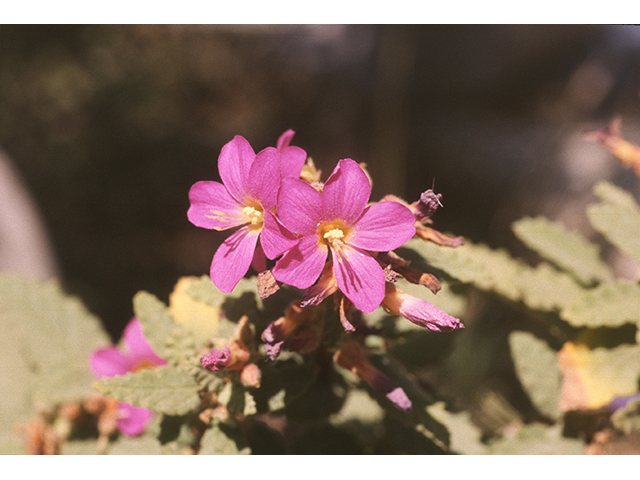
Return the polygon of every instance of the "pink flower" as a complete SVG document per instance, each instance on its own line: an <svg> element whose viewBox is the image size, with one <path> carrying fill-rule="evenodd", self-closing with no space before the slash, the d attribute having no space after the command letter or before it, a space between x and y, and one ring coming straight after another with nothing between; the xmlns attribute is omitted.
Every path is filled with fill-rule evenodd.
<svg viewBox="0 0 640 480"><path fill-rule="evenodd" d="M97 378L123 375L129 372L135 372L145 368L151 368L157 366L165 365L166 361L155 353L143 335L140 322L135 318L129 322L123 333L123 341L127 351L123 352L114 346L102 348L95 351L90 358L90 366L93 373ZM136 407L126 403L119 403L119 411L118 428L125 436L135 436L141 434L152 417L153 412L142 407Z"/></svg>
<svg viewBox="0 0 640 480"><path fill-rule="evenodd" d="M223 183L212 181L199 181L189 191L190 207L187 214L190 222L199 227L218 230L224 230L241 227L227 238L214 254L210 272L213 283L224 293L230 293L251 266L260 237L260 245L266 256L272 259L278 256L296 242L296 237L284 229L273 212L282 177L280 151L270 146L256 155L247 140L239 135L222 148L218 161L219 173ZM297 166L297 147L289 147L290 136L278 141L283 153L289 161L284 170L285 175L299 175L300 171ZM256 259L256 264L262 263Z"/></svg>
<svg viewBox="0 0 640 480"><path fill-rule="evenodd" d="M319 277L324 267L329 250L332 257L335 277L339 288L356 307L366 313L370 313L380 305L385 293L385 276L382 268L370 252L389 251L401 246L415 234L414 215L406 206L394 201L384 201L367 206L371 191L371 186L365 173L357 163L349 158L340 161L324 185L321 193L306 182L295 178L284 178L278 197L277 207L280 220L287 229L301 237L296 245L287 250L271 272L278 281L303 289L312 285Z"/></svg>

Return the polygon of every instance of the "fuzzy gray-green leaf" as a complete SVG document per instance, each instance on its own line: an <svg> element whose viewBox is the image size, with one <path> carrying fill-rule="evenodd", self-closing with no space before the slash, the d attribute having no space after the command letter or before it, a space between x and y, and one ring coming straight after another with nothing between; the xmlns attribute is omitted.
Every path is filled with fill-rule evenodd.
<svg viewBox="0 0 640 480"><path fill-rule="evenodd" d="M551 221L543 217L523 218L513 223L512 228L517 237L530 248L538 252L543 257L574 276L583 284L587 285L597 282L610 281L611 275L606 264L601 260L598 246L590 242L584 237L576 233L567 230L559 223Z"/></svg>
<svg viewBox="0 0 640 480"><path fill-rule="evenodd" d="M610 242L627 255L640 262L640 208L631 194L607 182L602 182L595 186L594 192L601 198L602 202L588 207L586 213L593 227L603 235Z"/></svg>
<svg viewBox="0 0 640 480"><path fill-rule="evenodd" d="M546 343L527 332L516 331L510 334L509 341L516 372L525 390L534 404L541 412L552 418L559 418L560 414L559 405L562 377L556 354Z"/></svg>
<svg viewBox="0 0 640 480"><path fill-rule="evenodd" d="M427 410L435 419L445 425L450 433L450 448L452 452L460 454L471 455L487 454L488 448L481 440L482 432L479 427L474 424L471 419L471 415L468 411L464 411L457 413L451 413L446 410L443 402L439 402L429 406Z"/></svg>
<svg viewBox="0 0 640 480"><path fill-rule="evenodd" d="M191 376L183 369L177 366L167 365L124 375L101 379L93 385L105 395L115 398L119 401L142 407L169 415L184 415L199 405L200 399L198 394L199 386Z"/></svg>
<svg viewBox="0 0 640 480"><path fill-rule="evenodd" d="M0 431L4 430L30 412L37 402L53 403L82 398L91 391L90 387L94 378L89 368L89 358L93 351L109 344L110 340L102 328L99 320L86 309L78 299L66 295L56 281L41 282L27 280L14 275L4 274L0 276L0 329L2 333L0 341L0 382L4 387L0 396Z"/></svg>
<svg viewBox="0 0 640 480"><path fill-rule="evenodd" d="M250 454L251 451L243 434L240 429L235 429L223 424L214 424L214 426L206 430L201 440L201 446L198 453L202 455L227 455Z"/></svg>
<svg viewBox="0 0 640 480"><path fill-rule="evenodd" d="M572 439L562 437L561 430L561 425L557 425L550 427L538 423L523 426L515 435L497 441L491 444L489 452L496 455L578 455L584 453L584 444L582 440Z"/></svg>
<svg viewBox="0 0 640 480"><path fill-rule="evenodd" d="M177 363L187 357L195 354L195 343L190 332L176 323L171 316L166 305L150 293L142 291L133 296L134 312L141 323L145 337L154 350L164 359L172 363Z"/></svg>
<svg viewBox="0 0 640 480"><path fill-rule="evenodd" d="M476 245L467 240L465 244L457 248L444 247L418 239L411 239L403 248L411 249L428 264L422 268L430 266L437 268L464 283L470 283L483 290L492 291L512 301L521 301L531 308L543 311L555 311L565 307L582 288L568 275L543 262L535 268L530 267L523 262L515 259L505 250L495 250L483 245ZM414 260L409 253L402 252L402 257ZM415 263L418 269L420 264Z"/></svg>
<svg viewBox="0 0 640 480"><path fill-rule="evenodd" d="M610 327L617 327L627 323L634 323L640 326L640 284L620 280L611 284L603 284L593 289L587 290L578 295L570 305L561 312L561 317L574 326L579 327L587 326L593 328L605 326Z"/></svg>

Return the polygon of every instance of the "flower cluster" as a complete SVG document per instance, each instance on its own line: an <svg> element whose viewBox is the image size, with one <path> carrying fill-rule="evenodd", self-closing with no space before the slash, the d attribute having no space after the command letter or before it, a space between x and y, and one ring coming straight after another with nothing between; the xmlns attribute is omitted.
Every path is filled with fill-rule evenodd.
<svg viewBox="0 0 640 480"><path fill-rule="evenodd" d="M278 139L277 148L269 147L256 154L246 139L238 135L223 147L217 163L222 183L211 181L199 181L189 191L190 206L187 217L195 226L217 230L225 230L240 227L223 242L214 255L210 272L213 282L222 292L229 293L253 265L265 265L263 256L276 261L271 273L275 281L303 289L313 286L326 268L328 259L332 266L332 279L340 291L355 307L365 313L370 313L383 303L387 291L384 261L378 258L378 252L387 252L401 246L416 234L416 224L426 221L435 208L433 198L439 204L439 196L431 195L430 214L425 216L422 200L412 208L395 199L369 204L371 185L363 168L352 159L341 159L324 184L300 178L307 157L305 151L290 144L294 131L288 130ZM258 267L258 273L267 269Z"/></svg>
<svg viewBox="0 0 640 480"><path fill-rule="evenodd" d="M382 201L370 203L371 187L369 177L361 165L351 159L341 159L324 183L320 181L320 173L302 148L290 145L294 132L290 129L279 138L276 148L268 147L256 154L246 139L238 135L223 147L217 162L221 181L198 181L189 191L190 207L187 214L190 222L199 227L217 230L235 229L215 252L210 271L211 280L223 292L230 293L252 266L258 274L259 293L263 298L278 290L283 283L306 291L301 300L283 317L268 327L262 334L267 354L272 359L277 356L285 340L289 339L302 350L317 344L317 332L309 326L313 323L303 310L318 305L335 292L342 324L348 332L355 330L352 312L370 313L380 307L431 330L448 331L463 327L461 322L428 302L408 295L395 287L396 280L402 277L410 282L425 285L435 293L441 286L435 277L413 269L393 251L415 236L450 246L462 244L462 238L449 238L426 226L440 202L440 196L428 189L417 202L409 204L396 197L385 197ZM201 361L206 369L217 371L235 363L239 354L230 347L209 352Z"/></svg>

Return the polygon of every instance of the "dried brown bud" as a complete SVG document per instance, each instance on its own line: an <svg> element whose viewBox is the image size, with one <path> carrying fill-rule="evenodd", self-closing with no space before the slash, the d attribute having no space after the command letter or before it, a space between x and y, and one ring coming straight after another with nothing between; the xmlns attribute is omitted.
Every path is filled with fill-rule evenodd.
<svg viewBox="0 0 640 480"><path fill-rule="evenodd" d="M258 282L257 280L258 293L261 299L265 299L279 290L281 283L277 281L270 270L266 270L258 274Z"/></svg>

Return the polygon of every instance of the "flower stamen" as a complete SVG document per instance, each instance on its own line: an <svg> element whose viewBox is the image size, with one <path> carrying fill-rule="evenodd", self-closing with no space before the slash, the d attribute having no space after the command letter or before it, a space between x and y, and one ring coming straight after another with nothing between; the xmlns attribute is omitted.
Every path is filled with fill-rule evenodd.
<svg viewBox="0 0 640 480"><path fill-rule="evenodd" d="M327 239L330 243L332 243L337 240L341 240L345 236L343 231L339 228L335 228L323 234L323 238Z"/></svg>
<svg viewBox="0 0 640 480"><path fill-rule="evenodd" d="M317 229L319 240L329 246L336 249L340 249L349 233L349 228L339 221L335 221L331 222L322 222L318 224L318 229Z"/></svg>
<svg viewBox="0 0 640 480"><path fill-rule="evenodd" d="M262 224L264 220L262 211L250 206L247 206L242 209L244 215L249 218L251 225L255 225Z"/></svg>

